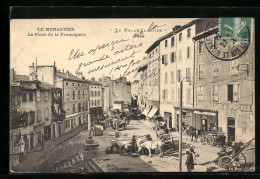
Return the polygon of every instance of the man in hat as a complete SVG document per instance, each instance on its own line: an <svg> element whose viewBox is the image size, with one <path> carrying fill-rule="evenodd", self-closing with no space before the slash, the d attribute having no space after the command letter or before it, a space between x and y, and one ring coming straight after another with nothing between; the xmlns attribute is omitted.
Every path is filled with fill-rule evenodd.
<svg viewBox="0 0 260 179"><path fill-rule="evenodd" d="M187 157L186 163L185 163L187 166L187 171L190 172L193 170L194 170L194 163L192 153L190 151L186 151Z"/></svg>
<svg viewBox="0 0 260 179"><path fill-rule="evenodd" d="M135 153L136 149L136 137L134 134L131 140L131 143L132 153Z"/></svg>

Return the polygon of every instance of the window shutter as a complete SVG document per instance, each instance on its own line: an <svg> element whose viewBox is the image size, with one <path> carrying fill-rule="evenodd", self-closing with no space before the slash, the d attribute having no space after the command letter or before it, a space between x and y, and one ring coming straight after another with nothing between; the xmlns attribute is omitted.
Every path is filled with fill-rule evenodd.
<svg viewBox="0 0 260 179"><path fill-rule="evenodd" d="M233 87L233 101L238 102L239 100L239 85L238 84L234 84Z"/></svg>
<svg viewBox="0 0 260 179"><path fill-rule="evenodd" d="M162 55L162 64L164 64L164 55Z"/></svg>

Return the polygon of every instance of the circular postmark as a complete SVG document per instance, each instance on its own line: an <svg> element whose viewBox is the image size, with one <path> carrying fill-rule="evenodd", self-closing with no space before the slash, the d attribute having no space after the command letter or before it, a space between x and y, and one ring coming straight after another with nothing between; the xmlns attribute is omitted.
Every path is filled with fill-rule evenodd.
<svg viewBox="0 0 260 179"><path fill-rule="evenodd" d="M237 31L234 27L234 29L227 24L226 25L220 22L216 22L212 21L207 24L205 31L204 41L206 48L211 55L220 60L227 61L235 60L236 59L242 56L247 50L249 46L250 42L250 31L248 26L246 25L239 27L243 29L242 31L240 30L241 33L239 35L242 37L238 38L238 29ZM227 36L223 37L220 33L220 30L222 30L222 33ZM221 25L225 28L221 29Z"/></svg>

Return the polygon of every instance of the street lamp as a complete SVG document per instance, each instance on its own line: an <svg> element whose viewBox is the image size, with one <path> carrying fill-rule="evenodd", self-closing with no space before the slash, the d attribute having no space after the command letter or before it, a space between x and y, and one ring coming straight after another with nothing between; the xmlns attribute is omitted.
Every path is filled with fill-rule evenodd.
<svg viewBox="0 0 260 179"><path fill-rule="evenodd" d="M179 128L179 170L181 173L182 169L182 100L183 86L183 82L185 79L187 83L188 81L190 85L191 83L191 82L189 78L188 77L184 77L180 82L180 113Z"/></svg>

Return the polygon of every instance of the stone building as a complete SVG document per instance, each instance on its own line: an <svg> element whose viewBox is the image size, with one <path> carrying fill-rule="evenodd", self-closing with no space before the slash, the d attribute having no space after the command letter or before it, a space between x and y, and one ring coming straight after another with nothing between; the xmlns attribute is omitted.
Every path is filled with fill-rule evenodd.
<svg viewBox="0 0 260 179"><path fill-rule="evenodd" d="M219 60L209 52L205 45L205 39L211 41L213 46L213 50L219 50L220 43L219 43L217 35L218 31L218 26L208 31L202 30L194 37L196 44L195 68L196 68L195 99L194 119L192 123L196 128L208 131L216 129L221 132L224 132L227 137L227 142L229 143L233 141L243 141L245 142L255 137L255 90L255 46L254 41L251 42L246 52L241 56L235 60L227 61Z"/></svg>

